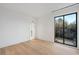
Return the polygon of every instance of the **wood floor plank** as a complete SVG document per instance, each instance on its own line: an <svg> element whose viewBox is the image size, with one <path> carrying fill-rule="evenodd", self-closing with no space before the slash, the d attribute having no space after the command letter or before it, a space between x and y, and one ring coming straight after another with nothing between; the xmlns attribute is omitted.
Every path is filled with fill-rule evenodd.
<svg viewBox="0 0 79 59"><path fill-rule="evenodd" d="M38 40L34 39L36 40L32 40L22 43L11 46L3 48L0 49L0 54L3 55L75 55L79 54L79 50L73 47L68 46L56 43L52 43L47 41L42 40Z"/></svg>
<svg viewBox="0 0 79 59"><path fill-rule="evenodd" d="M0 56L1 54L1 47L0 49Z"/></svg>

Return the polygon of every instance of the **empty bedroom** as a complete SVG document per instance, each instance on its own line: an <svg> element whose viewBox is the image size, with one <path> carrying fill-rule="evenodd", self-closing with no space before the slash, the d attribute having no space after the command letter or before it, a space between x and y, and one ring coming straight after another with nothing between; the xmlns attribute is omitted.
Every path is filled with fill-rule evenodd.
<svg viewBox="0 0 79 59"><path fill-rule="evenodd" d="M78 55L79 53L79 25L78 27L79 23L79 14L78 16L79 12L79 4L77 3L0 3L0 55Z"/></svg>

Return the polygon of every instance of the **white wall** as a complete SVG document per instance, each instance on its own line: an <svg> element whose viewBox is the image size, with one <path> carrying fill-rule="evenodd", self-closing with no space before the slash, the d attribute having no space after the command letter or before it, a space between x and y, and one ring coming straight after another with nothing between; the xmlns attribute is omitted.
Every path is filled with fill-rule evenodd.
<svg viewBox="0 0 79 59"><path fill-rule="evenodd" d="M46 40L53 42L54 42L54 17L57 16L66 14L76 12L79 14L79 5L75 5L75 6L67 8L64 9L59 11L53 12L52 12L48 14L43 17L41 17L38 21L37 32L37 36L39 39ZM77 37L77 46L78 44L77 48L79 48L79 22L78 18L79 20L79 16L78 14L77 24L78 22L77 26L78 30L77 28L77 34L78 32Z"/></svg>
<svg viewBox="0 0 79 59"><path fill-rule="evenodd" d="M54 42L53 38L54 40L54 33L53 35L54 31L53 26L54 28L54 26L52 13L50 13L44 16L39 19L38 19L37 23L38 21L37 26L37 36L35 36L39 39L45 40L49 41Z"/></svg>
<svg viewBox="0 0 79 59"><path fill-rule="evenodd" d="M9 46L14 44L26 41L30 39L30 26L31 20L32 20L34 19L28 16L25 16L25 15L19 12L5 8L0 6L0 48L3 47Z"/></svg>

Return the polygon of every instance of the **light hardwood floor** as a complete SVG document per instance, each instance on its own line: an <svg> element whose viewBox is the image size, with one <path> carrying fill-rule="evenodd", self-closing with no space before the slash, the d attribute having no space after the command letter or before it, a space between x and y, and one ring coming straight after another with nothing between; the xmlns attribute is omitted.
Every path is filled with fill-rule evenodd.
<svg viewBox="0 0 79 59"><path fill-rule="evenodd" d="M29 41L22 43L11 46L3 48L0 49L0 54L3 55L74 55L79 54L79 50L77 48L73 47L60 44L56 43L52 43L47 41L42 40L38 40L34 39L36 40Z"/></svg>

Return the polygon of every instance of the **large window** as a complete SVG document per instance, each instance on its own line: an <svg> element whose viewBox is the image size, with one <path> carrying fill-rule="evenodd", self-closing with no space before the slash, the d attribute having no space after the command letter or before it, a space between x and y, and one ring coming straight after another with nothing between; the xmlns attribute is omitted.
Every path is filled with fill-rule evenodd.
<svg viewBox="0 0 79 59"><path fill-rule="evenodd" d="M55 17L55 42L57 42L69 45L73 46L77 46L77 13L70 13L72 14L68 14L60 16Z"/></svg>

